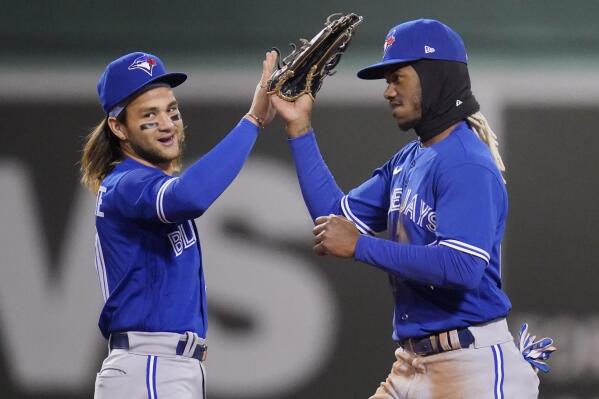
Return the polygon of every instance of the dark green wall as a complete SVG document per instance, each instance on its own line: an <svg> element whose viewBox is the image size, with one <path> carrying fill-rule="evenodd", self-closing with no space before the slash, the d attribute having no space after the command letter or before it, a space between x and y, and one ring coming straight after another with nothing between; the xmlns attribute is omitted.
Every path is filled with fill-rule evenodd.
<svg viewBox="0 0 599 399"><path fill-rule="evenodd" d="M416 2L351 0L339 1L299 1L277 0L247 1L216 0L193 1L176 0L166 1L127 1L119 0L89 1L67 0L51 1L34 0L30 1L4 1L0 15L0 56L50 56L94 57L100 54L121 54L134 48L190 56L238 56L255 53L273 45L282 46L301 37L311 37L320 27L327 15L336 12L355 12L364 16L365 20L352 46L370 56L380 53L384 37L389 28L406 20L424 17L441 19L462 34L471 52L491 55L520 57L545 56L556 58L575 55L591 56L598 51L599 29L596 22L599 17L599 2L578 0L565 3L561 1L422 1Z"/></svg>

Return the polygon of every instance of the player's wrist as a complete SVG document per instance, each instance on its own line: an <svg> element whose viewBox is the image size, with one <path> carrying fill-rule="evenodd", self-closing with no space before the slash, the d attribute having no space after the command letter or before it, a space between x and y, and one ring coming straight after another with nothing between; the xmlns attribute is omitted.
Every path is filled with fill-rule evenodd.
<svg viewBox="0 0 599 399"><path fill-rule="evenodd" d="M244 118L248 120L252 123L260 128L264 128L264 119L258 116L251 112L249 112L245 114Z"/></svg>
<svg viewBox="0 0 599 399"><path fill-rule="evenodd" d="M296 121L290 122L286 125L286 131L289 138L296 138L302 136L306 134L312 130L310 120L300 120Z"/></svg>

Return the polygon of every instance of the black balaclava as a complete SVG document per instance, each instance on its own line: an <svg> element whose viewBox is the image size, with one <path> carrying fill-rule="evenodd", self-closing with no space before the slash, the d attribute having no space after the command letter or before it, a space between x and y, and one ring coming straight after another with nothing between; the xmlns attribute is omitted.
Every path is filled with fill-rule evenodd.
<svg viewBox="0 0 599 399"><path fill-rule="evenodd" d="M420 138L420 142L425 142L442 132L453 124L465 119L479 110L479 105L471 91L469 75L467 65L461 62L438 60L422 59L410 64L419 75L422 91L422 115L420 121L413 127Z"/></svg>

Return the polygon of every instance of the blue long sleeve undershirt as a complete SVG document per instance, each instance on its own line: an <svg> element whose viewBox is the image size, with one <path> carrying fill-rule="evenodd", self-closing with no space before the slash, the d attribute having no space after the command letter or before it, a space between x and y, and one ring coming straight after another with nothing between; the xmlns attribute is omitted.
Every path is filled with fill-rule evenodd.
<svg viewBox="0 0 599 399"><path fill-rule="evenodd" d="M418 245L402 244L388 240L362 235L357 241L354 258L359 261L367 263L385 271L396 274L403 278L439 287L466 290L475 288L480 284L486 265L484 260L475 256L441 245L422 246Z"/></svg>
<svg viewBox="0 0 599 399"><path fill-rule="evenodd" d="M167 218L172 221L198 217L206 211L209 207L225 190L239 173L245 161L249 155L254 145L258 135L259 128L246 119L242 119L217 145L183 172L180 177L171 183L164 194L164 200Z"/></svg>
<svg viewBox="0 0 599 399"><path fill-rule="evenodd" d="M480 284L486 265L484 259L440 245L425 246L404 244L361 234L356 246L355 259L406 279L439 287L466 290L475 288ZM319 150L314 132L310 131L305 135L288 140L296 167L299 183L304 200L312 218L330 214L342 214L340 202L344 194L335 181Z"/></svg>
<svg viewBox="0 0 599 399"><path fill-rule="evenodd" d="M321 154L313 130L300 137L288 140L296 167L297 174L302 194L310 214L313 220L320 216L332 214L341 214L341 200L344 194L337 184L332 174L323 159Z"/></svg>

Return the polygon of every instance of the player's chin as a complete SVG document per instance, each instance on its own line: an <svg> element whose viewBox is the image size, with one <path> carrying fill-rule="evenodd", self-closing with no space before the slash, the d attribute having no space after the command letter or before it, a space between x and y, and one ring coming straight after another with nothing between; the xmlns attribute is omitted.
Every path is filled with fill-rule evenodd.
<svg viewBox="0 0 599 399"><path fill-rule="evenodd" d="M411 119L408 120L404 119L400 119L396 118L397 125L401 131L407 131L413 128L417 125L418 121L419 120Z"/></svg>
<svg viewBox="0 0 599 399"><path fill-rule="evenodd" d="M414 127L418 123L419 119L409 112L405 112L405 110L401 110L397 106L393 111L392 115L400 129L406 131Z"/></svg>
<svg viewBox="0 0 599 399"><path fill-rule="evenodd" d="M412 117L411 119L407 112L399 107L395 107L392 112L392 116L396 121L399 126L411 123Z"/></svg>
<svg viewBox="0 0 599 399"><path fill-rule="evenodd" d="M177 143L167 147L163 147L159 149L159 157L163 159L165 161L172 161L180 157L181 155L181 146Z"/></svg>

